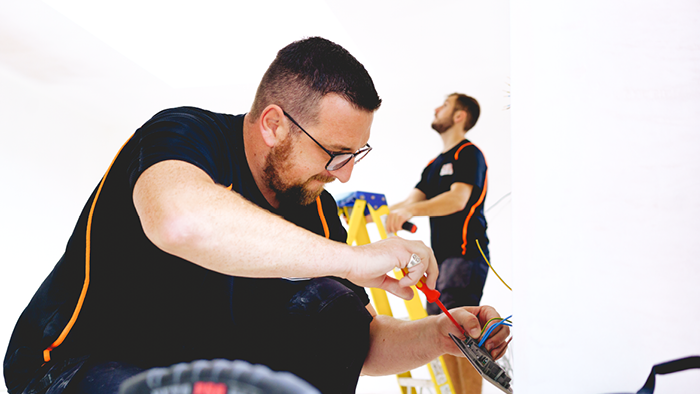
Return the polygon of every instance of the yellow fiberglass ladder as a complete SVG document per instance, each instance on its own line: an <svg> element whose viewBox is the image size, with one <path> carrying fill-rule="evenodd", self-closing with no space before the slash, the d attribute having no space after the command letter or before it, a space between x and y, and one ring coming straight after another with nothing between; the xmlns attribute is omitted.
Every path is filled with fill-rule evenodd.
<svg viewBox="0 0 700 394"><path fill-rule="evenodd" d="M366 214L370 216L377 227L381 239L387 238L387 234L382 222L381 217L389 213L385 195L358 191L350 193L338 200L339 214L348 218L348 231L347 244L352 245L364 245L371 242L367 226ZM410 371L397 374L398 383L403 394L416 394L416 388L422 389L431 387L441 394L454 394L454 388L441 355L427 365L432 380L413 378ZM393 316L388 297L384 290L372 287L370 290L374 306L378 314ZM414 286L414 296L410 301L404 301L410 320L417 320L428 316L417 291ZM397 279L403 278L403 273L395 268L394 274Z"/></svg>

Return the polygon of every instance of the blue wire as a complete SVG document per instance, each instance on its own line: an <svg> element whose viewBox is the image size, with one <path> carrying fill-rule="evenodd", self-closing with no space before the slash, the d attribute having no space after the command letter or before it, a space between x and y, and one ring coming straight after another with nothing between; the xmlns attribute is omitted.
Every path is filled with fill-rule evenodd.
<svg viewBox="0 0 700 394"><path fill-rule="evenodd" d="M513 325L508 323L504 320L500 322L491 326L484 335L478 344L479 347L481 347L485 341L486 341L493 330L497 327L501 325L504 325L512 327L512 326Z"/></svg>
<svg viewBox="0 0 700 394"><path fill-rule="evenodd" d="M507 322L512 316L513 315L510 315L496 324L491 325L487 330L482 337L482 338L478 344L480 348L495 328L501 325L504 325L512 327L512 325Z"/></svg>
<svg viewBox="0 0 700 394"><path fill-rule="evenodd" d="M506 321L512 317L512 315L504 319L498 323L491 326L486 332L478 344L480 348L483 344L488 338L492 332L496 328L501 325L512 326L512 324L510 324Z"/></svg>

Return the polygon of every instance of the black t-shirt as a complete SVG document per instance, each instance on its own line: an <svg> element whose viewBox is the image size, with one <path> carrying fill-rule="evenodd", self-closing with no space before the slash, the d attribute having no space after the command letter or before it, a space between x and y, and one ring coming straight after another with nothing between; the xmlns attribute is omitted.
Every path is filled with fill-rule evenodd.
<svg viewBox="0 0 700 394"><path fill-rule="evenodd" d="M445 258L463 255L469 257L481 256L475 241L477 238L481 247L487 253L488 238L486 234L487 224L484 214L483 205L487 190L487 166L482 152L472 143L465 139L447 152L441 154L427 165L424 170L420 181L415 187L421 191L430 199L450 190L453 183L458 182L469 184L473 187L469 201L463 210L450 215L442 216L435 216L430 218L431 230L431 244L438 262L442 262Z"/></svg>
<svg viewBox="0 0 700 394"><path fill-rule="evenodd" d="M305 283L281 279L259 279L234 277L214 272L160 250L145 236L132 200L133 187L140 174L152 165L165 160L180 160L193 164L207 173L214 182L230 188L252 202L322 236L327 236L317 203L297 207L287 212L276 211L270 206L257 188L246 160L243 142L243 115L236 116L183 107L160 112L140 128L124 146L85 205L63 256L43 283L21 316L13 333L4 363L6 383L11 392L25 386L43 364L88 355L102 359L127 361L146 368L198 359L237 358L245 343L238 333L254 330L255 325L267 323ZM330 239L345 243L346 233L337 214L337 207L331 195L324 191L320 199ZM334 278L355 292L366 306L370 300L364 289L342 279ZM45 350L61 342L49 352ZM89 269L89 284L85 279Z"/></svg>

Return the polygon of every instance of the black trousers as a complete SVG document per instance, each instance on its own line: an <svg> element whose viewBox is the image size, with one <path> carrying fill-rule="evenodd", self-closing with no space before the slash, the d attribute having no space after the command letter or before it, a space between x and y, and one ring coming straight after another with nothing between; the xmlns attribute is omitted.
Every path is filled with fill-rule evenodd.
<svg viewBox="0 0 700 394"><path fill-rule="evenodd" d="M235 358L266 366L273 370L290 372L316 387L323 393L354 393L364 361L369 349L369 325L372 319L361 299L352 291L338 282L327 277L309 280L289 300L286 313L279 316L268 316L266 324L251 324L251 331L242 330L242 338L237 338L237 343L245 344ZM142 372L144 368L124 360L111 360L97 357L93 355L60 371L49 379L44 374L29 386L23 393L42 394L117 394L121 383L130 377ZM53 381L49 386L36 390L36 381Z"/></svg>
<svg viewBox="0 0 700 394"><path fill-rule="evenodd" d="M464 256L458 256L454 257L449 257L439 264L440 273L435 288L441 292L440 300L447 309L465 306L478 306L483 294L483 290L488 272L488 265L481 256L469 258ZM428 315L436 315L442 313L437 305L428 303L426 309Z"/></svg>

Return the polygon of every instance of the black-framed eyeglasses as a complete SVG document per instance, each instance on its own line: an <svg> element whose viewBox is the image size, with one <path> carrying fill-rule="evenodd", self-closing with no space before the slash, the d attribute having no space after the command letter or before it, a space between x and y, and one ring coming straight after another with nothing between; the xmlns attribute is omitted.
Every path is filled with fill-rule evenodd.
<svg viewBox="0 0 700 394"><path fill-rule="evenodd" d="M327 149L316 140L295 121L287 112L283 110L284 115L319 146L331 157L325 167L329 171L333 171L338 170L347 164L354 158L354 163L356 164L366 156L372 148L369 144L367 144L354 153L332 152Z"/></svg>

